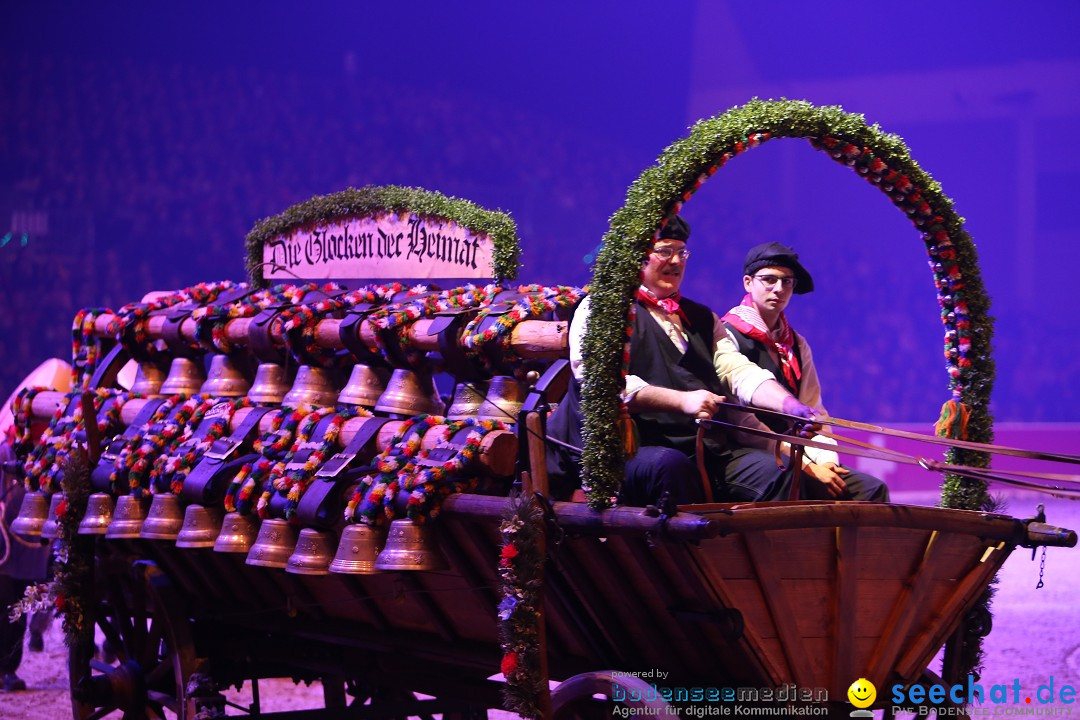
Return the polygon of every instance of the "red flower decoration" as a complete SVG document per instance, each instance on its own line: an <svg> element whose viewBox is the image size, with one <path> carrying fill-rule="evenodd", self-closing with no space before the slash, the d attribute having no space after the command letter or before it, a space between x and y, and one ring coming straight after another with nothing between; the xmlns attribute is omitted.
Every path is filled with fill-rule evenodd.
<svg viewBox="0 0 1080 720"><path fill-rule="evenodd" d="M62 595L57 595L54 602L56 609L60 612L64 612L66 608L66 598Z"/></svg>
<svg viewBox="0 0 1080 720"><path fill-rule="evenodd" d="M514 652L509 652L503 656L501 663L501 671L504 676L508 676L517 670L519 666L517 654Z"/></svg>
<svg viewBox="0 0 1080 720"><path fill-rule="evenodd" d="M58 519L64 519L66 516L68 508L66 498L62 498L60 502L57 505L56 511L56 515Z"/></svg>
<svg viewBox="0 0 1080 720"><path fill-rule="evenodd" d="M512 559L518 555L519 552L514 544L509 544L504 546L501 553L501 557L505 559Z"/></svg>

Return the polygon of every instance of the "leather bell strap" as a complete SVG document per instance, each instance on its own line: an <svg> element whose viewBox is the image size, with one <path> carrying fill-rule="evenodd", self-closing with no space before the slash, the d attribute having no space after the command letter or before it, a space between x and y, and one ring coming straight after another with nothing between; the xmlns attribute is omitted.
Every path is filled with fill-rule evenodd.
<svg viewBox="0 0 1080 720"><path fill-rule="evenodd" d="M277 408L265 407L252 407L230 435L216 440L203 454L201 459L184 480L181 495L187 503L205 504L216 501L224 491L226 483L231 479L245 462L261 456L249 454L234 458L240 448L251 444L257 436L260 421L268 413Z"/></svg>
<svg viewBox="0 0 1080 720"><path fill-rule="evenodd" d="M100 457L97 466L91 471L91 484L96 492L109 492L111 486L110 477L114 470L115 462L122 452L130 443L135 436L139 434L162 405L166 402L166 398L148 399L122 434L114 437L106 446Z"/></svg>
<svg viewBox="0 0 1080 720"><path fill-rule="evenodd" d="M849 428L889 436L915 440L923 442L957 448L1017 457L1075 464L1080 464L1080 456L1056 453L1049 453L1006 446L945 438L906 431L897 430L860 422L845 420L833 417L810 420L805 418L771 410L726 402L716 402L719 407L784 419L792 422L807 423L812 422L818 424Z"/></svg>
<svg viewBox="0 0 1080 720"><path fill-rule="evenodd" d="M297 516L302 526L329 527L337 521L341 514L339 505L344 505L344 497L340 486L356 480L355 473L348 472L348 468L370 443L375 440L380 429L392 419L371 417L367 419L342 450L325 462L315 473L316 482L311 483L300 499L297 508Z"/></svg>

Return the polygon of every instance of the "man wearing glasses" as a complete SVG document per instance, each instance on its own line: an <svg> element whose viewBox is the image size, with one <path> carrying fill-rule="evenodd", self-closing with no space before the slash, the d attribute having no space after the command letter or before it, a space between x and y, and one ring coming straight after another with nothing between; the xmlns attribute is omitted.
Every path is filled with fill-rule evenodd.
<svg viewBox="0 0 1080 720"><path fill-rule="evenodd" d="M776 242L754 246L748 253L744 262L743 285L747 295L722 318L729 335L742 354L758 366L766 370L803 404L812 408L816 417L828 417L822 403L821 388L810 348L805 339L791 328L784 311L794 294L805 294L813 291L813 280L792 249ZM808 447L805 451L803 470L812 481L803 487L802 496L817 499L852 499L884 502L888 500L888 488L882 481L864 473L855 472L840 465L836 452ZM776 430L782 429L768 418L763 416L762 421ZM834 444L832 439L817 435L813 440Z"/></svg>
<svg viewBox="0 0 1080 720"><path fill-rule="evenodd" d="M704 494L696 460L696 418L716 416L726 395L736 395L743 403L812 419L813 409L796 399L770 373L739 353L716 314L706 306L680 296L679 291L690 254L686 246L691 232L686 222L676 215L664 226L642 266L630 352L630 362L623 397L641 439L637 453L627 461L619 503L638 506L656 503L665 493L670 504L702 502ZM727 442L722 438L708 438L705 447L705 466L719 501L752 501L774 497L783 480L772 453ZM569 445L582 448L580 388L583 367L582 344L589 313L588 297L574 314L569 337L572 380L566 396L548 420L548 435ZM569 496L580 484L580 454L553 443L548 451L548 470L553 493L560 498ZM731 422L758 423L752 415L731 412Z"/></svg>

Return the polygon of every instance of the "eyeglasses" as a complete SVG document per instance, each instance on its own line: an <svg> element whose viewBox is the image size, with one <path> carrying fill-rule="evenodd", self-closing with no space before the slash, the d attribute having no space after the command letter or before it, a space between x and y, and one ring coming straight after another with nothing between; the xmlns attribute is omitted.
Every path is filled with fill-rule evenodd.
<svg viewBox="0 0 1080 720"><path fill-rule="evenodd" d="M681 261L686 261L690 255L690 251L688 249L684 248L677 250L668 246L655 248L650 251L664 261L670 261L672 257L677 255Z"/></svg>
<svg viewBox="0 0 1080 720"><path fill-rule="evenodd" d="M797 286L797 278L792 276L760 275L752 276L759 280L766 289L774 289L779 282L783 289L789 289Z"/></svg>

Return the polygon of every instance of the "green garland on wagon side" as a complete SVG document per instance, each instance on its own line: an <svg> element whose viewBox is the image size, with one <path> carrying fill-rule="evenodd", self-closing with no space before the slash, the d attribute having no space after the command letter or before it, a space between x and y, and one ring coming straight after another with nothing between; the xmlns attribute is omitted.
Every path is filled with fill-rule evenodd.
<svg viewBox="0 0 1080 720"><path fill-rule="evenodd" d="M499 280L514 280L519 269L520 247L516 225L510 215L503 212L486 210L469 201L418 188L369 185L359 189L352 188L328 195L315 197L286 209L282 214L260 220L247 236L245 265L248 275L256 286L263 287L267 284L262 267L262 248L267 241L296 229L329 220L352 216L374 216L391 213L410 213L423 218L434 218L455 223L473 232L490 236L493 242L492 275Z"/></svg>

